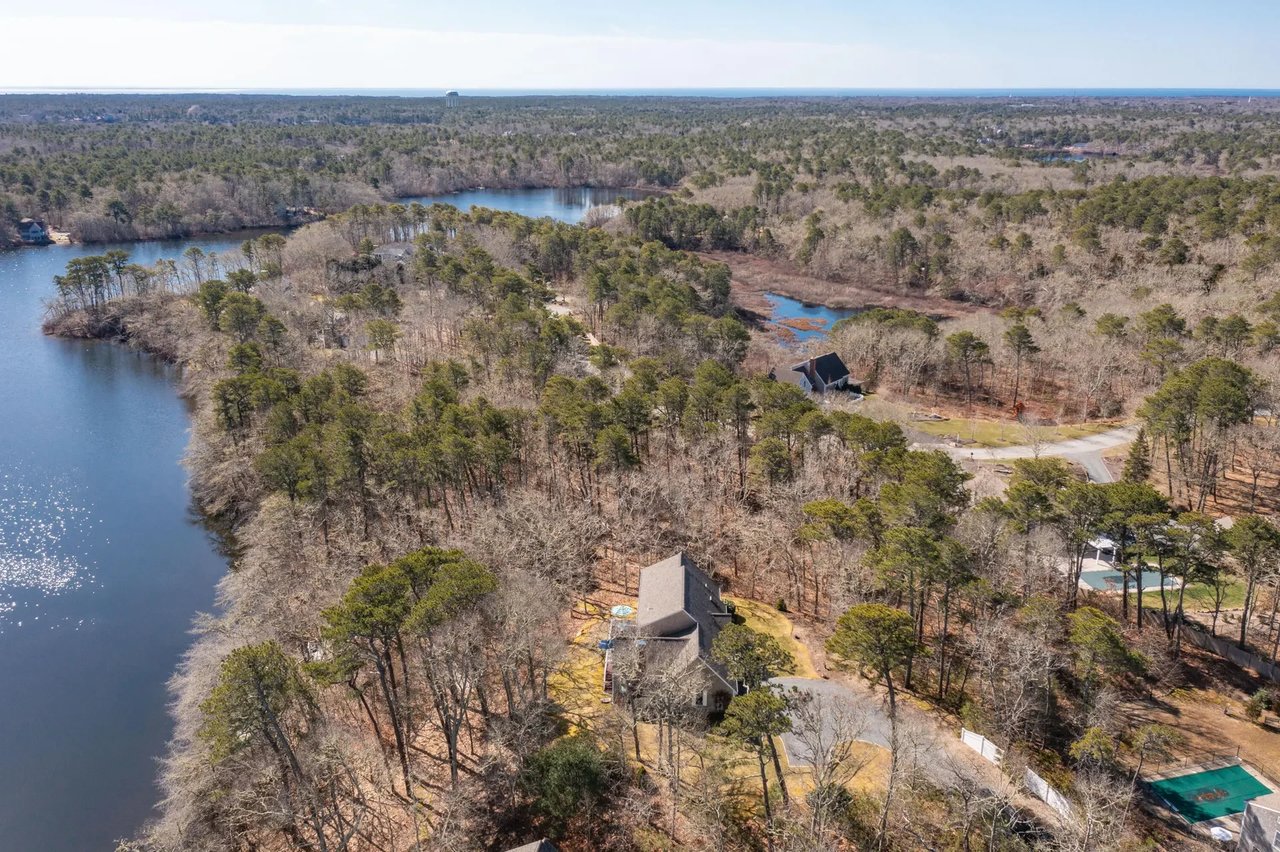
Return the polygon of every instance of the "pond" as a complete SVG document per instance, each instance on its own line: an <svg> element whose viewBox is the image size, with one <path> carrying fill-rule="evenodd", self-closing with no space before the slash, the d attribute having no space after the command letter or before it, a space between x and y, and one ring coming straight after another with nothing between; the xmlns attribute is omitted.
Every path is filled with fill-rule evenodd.
<svg viewBox="0 0 1280 852"><path fill-rule="evenodd" d="M215 582L227 571L226 561L191 509L186 473L180 464L188 439L189 411L178 394L178 371L154 358L109 343L48 338L40 333L44 300L52 293L52 279L73 256L105 252L111 245L30 247L0 254L0 382L6 400L0 426L0 679L0 847L51 852L111 849L115 839L130 836L149 816L159 794L153 782L171 730L166 685L189 641L193 615L213 607ZM210 239L122 246L140 264L179 256L192 243L208 251L235 251L239 240Z"/></svg>
<svg viewBox="0 0 1280 852"><path fill-rule="evenodd" d="M764 295L770 305L769 320L774 323L787 329L787 333L797 344L825 338L830 332L835 323L842 319L856 315L861 311L854 309L840 309L806 303L777 293L769 292Z"/></svg>
<svg viewBox="0 0 1280 852"><path fill-rule="evenodd" d="M494 189L479 188L444 194L401 198L401 203L408 204L416 201L423 204L446 203L466 212L473 207L482 207L515 213L534 218L547 217L572 224L582 221L591 209L602 206L613 205L620 198L630 201L638 200L658 194L652 191L629 188L575 187L561 188Z"/></svg>

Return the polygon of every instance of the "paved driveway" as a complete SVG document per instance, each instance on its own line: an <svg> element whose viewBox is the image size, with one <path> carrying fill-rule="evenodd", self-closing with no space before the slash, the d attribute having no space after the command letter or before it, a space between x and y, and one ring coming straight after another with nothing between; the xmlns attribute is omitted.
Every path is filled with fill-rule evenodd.
<svg viewBox="0 0 1280 852"><path fill-rule="evenodd" d="M887 748L890 744L890 723L880 698L869 692L860 694L847 686L831 680L818 680L792 677L772 678L771 683L787 688L793 687L834 702L842 703L851 708L862 718L862 730L858 740ZM811 766L812 762L807 749L795 734L787 733L780 737L787 755L788 761L792 766ZM831 728L825 732L831 737Z"/></svg>

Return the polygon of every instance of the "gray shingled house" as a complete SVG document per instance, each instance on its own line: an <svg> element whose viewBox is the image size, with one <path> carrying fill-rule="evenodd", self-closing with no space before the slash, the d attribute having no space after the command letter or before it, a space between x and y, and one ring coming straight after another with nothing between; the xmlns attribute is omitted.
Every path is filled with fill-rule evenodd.
<svg viewBox="0 0 1280 852"><path fill-rule="evenodd" d="M640 671L650 674L659 671L678 673L687 679L690 707L708 714L723 711L731 698L739 693L739 685L731 680L722 666L710 657L711 645L722 626L732 621L733 610L722 602L719 586L693 563L686 553L680 552L667 559L644 568L640 575L638 612L634 621L613 621L605 663L605 687L618 700L630 689L644 689ZM615 662L621 659L633 660L627 676L615 671Z"/></svg>

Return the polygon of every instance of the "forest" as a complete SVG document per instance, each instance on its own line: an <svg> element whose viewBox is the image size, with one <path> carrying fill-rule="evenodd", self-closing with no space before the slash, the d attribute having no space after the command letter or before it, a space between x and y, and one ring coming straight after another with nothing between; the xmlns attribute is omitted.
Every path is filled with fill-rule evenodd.
<svg viewBox="0 0 1280 852"><path fill-rule="evenodd" d="M472 99L449 111L439 99L0 97L0 185L10 217L39 215L86 241L289 224L281 211L309 209L320 222L244 240L239 252L141 268L120 248L74 260L54 283L48 333L117 339L179 363L196 412L188 461L198 504L230 530L234 564L172 685L177 732L163 770L161 815L122 850L502 850L545 836L564 849L1208 849L1208 838L1163 812L1145 791L1146 771L1247 737L1254 766L1280 772L1267 721L1280 707L1270 682L1207 651L1212 637L1273 663L1280 645L1280 487L1274 407L1280 196L1270 103L1047 99L1029 108L1004 101ZM638 569L684 550L737 604L708 653L745 688L717 718L691 713L683 667L633 666L636 700L601 703L599 639L614 606L636 602ZM576 226L495 211L397 203L398 197L463 187L589 185L662 187L664 195L623 205L619 215ZM778 292L860 310L807 345L759 311L757 276ZM866 393L814 395L768 376L772 366L836 350ZM1040 445L1120 424L1134 433L1103 462L1115 475L1101 482ZM1036 450L998 469L965 453L962 421L1010 428ZM777 684L776 677L820 679L863 697L856 710ZM1102 537L1114 545L1115 594L1087 587ZM999 770L963 749L961 726L999 745ZM1068 802L1069 819L1019 783L1028 770ZM811 765L792 766L785 738L804 743ZM928 433L924 409L960 434Z"/></svg>

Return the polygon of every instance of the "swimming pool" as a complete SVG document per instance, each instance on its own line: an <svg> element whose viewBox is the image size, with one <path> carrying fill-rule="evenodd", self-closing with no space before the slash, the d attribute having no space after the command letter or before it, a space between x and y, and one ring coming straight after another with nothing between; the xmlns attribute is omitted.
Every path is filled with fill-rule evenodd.
<svg viewBox="0 0 1280 852"><path fill-rule="evenodd" d="M1270 793L1270 789L1239 764L1149 782L1151 788L1165 805L1191 823L1195 823L1243 812L1248 801Z"/></svg>
<svg viewBox="0 0 1280 852"><path fill-rule="evenodd" d="M1105 591L1123 591L1122 572L1109 569L1098 571L1086 571L1081 573L1081 581L1094 590ZM1142 575L1142 590L1160 590L1161 582L1159 572L1144 571ZM1166 589L1172 589L1177 587L1177 579L1173 577L1167 577L1164 584ZM1129 586L1131 591L1137 591L1137 583L1135 578L1131 575L1129 579Z"/></svg>

